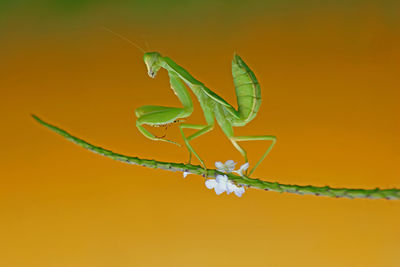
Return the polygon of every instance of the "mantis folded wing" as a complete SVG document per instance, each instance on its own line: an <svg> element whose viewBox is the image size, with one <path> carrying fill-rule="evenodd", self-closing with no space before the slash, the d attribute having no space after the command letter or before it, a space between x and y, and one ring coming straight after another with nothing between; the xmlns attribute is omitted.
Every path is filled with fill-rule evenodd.
<svg viewBox="0 0 400 267"><path fill-rule="evenodd" d="M254 74L242 59L238 55L234 55L232 63L232 73L236 92L238 107L238 111L222 98L208 88L202 83L189 74L186 70L167 57L162 56L157 52L149 52L144 54L144 60L150 77L154 78L158 71L162 68L168 72L170 79L170 84L172 89L182 103L183 107L143 106L135 110L137 118L136 125L140 132L146 137L152 140L164 141L179 145L176 142L155 136L142 125L159 126L175 122L180 119L190 116L193 111L193 104L187 87L189 87L197 98L204 113L206 124L202 125L182 123L179 128L186 146L189 152L189 164L193 153L206 170L205 165L203 161L193 148L190 143L190 141L210 131L214 128L215 120L236 149L242 154L246 162L248 162L247 153L237 142L259 140L272 141L265 152L248 174L250 176L268 154L276 142L276 137L269 135L245 136L234 136L233 127L240 127L244 126L252 120L256 116L261 104L261 92L259 84ZM199 130L190 136L186 136L182 130L186 128Z"/></svg>

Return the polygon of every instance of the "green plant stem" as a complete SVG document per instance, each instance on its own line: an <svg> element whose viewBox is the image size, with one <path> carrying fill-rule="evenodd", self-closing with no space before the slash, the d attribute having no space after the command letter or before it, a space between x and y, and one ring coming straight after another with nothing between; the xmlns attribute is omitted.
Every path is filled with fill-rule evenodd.
<svg viewBox="0 0 400 267"><path fill-rule="evenodd" d="M297 185L283 184L276 182L270 182L258 179L239 176L230 173L225 175L236 184L258 189L283 193L284 192L299 194L303 195L307 194L319 196L357 198L382 199L400 199L400 189L393 188L391 189L378 189L380 188L371 189L334 188L327 186L322 187L309 185L305 186ZM159 161L155 160L143 159L119 154L103 148L91 144L83 140L72 135L65 131L42 120L33 114L33 118L42 125L57 133L72 142L95 153L108 157L114 160L156 169L162 169L172 171L188 172L188 173L201 175L205 177L215 178L219 174L225 174L213 169L204 170L201 166L197 165Z"/></svg>

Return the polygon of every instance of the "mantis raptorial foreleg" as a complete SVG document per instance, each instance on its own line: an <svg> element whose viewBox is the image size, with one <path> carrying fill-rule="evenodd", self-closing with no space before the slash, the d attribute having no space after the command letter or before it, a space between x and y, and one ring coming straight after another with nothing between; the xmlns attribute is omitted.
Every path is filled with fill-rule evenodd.
<svg viewBox="0 0 400 267"><path fill-rule="evenodd" d="M175 121L180 118L184 118L190 116L193 110L193 104L189 93L186 88L184 84L177 76L172 73L169 73L171 87L182 103L184 108L171 107L157 106L142 106L135 110L135 113L137 117L136 125L139 131L146 137L152 140L163 141L172 143L180 146L179 144L173 141L157 137L149 131L142 126L147 124L148 125L155 126L164 125Z"/></svg>
<svg viewBox="0 0 400 267"><path fill-rule="evenodd" d="M156 136L152 133L143 127L144 124L153 125L159 125L166 124L178 116L183 111L179 108L168 107L156 106L144 106L137 109L136 108L135 113L138 118L136 122L136 125L139 131L146 137L152 140L169 142L180 146L179 144L173 141L161 138Z"/></svg>

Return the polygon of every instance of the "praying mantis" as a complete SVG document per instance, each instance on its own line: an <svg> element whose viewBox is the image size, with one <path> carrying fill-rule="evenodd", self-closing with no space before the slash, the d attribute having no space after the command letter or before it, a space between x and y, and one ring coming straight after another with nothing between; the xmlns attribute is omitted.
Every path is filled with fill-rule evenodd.
<svg viewBox="0 0 400 267"><path fill-rule="evenodd" d="M178 126L186 147L189 153L189 164L193 153L199 161L205 170L206 168L204 162L190 144L191 141L214 129L215 119L225 135L244 158L245 162L248 162L247 152L237 142L245 141L262 140L271 142L266 151L246 176L250 176L265 158L271 150L276 142L276 137L271 135L239 136L234 135L233 127L242 127L254 119L261 105L261 93L260 86L253 72L239 56L235 54L232 61L232 73L237 99L238 109L235 108L214 92L207 88L204 84L193 77L189 72L169 58L164 56L157 52L146 52L143 57L148 73L151 78L155 77L158 71L162 68L168 72L171 88L179 99L183 106L182 108L150 105L141 106L135 110L137 128L144 136L152 140L163 141L178 145L175 141L156 136L144 127L145 124L154 127L166 125L179 121L180 119L189 117L193 111L193 103L187 87L189 87L198 100L203 111L206 123L204 124L196 124L180 123ZM190 129L199 130L189 136L185 136L183 129Z"/></svg>
<svg viewBox="0 0 400 267"><path fill-rule="evenodd" d="M140 132L149 139L169 142L178 145L176 142L155 136L146 129L143 125L158 126L166 125L177 122L182 118L190 116L193 111L193 103L188 90L186 86L190 88L198 100L204 113L206 124L189 124L183 123L179 124L179 128L189 153L189 164L166 162L123 155L90 143L82 139L72 135L66 131L42 120L32 113L33 118L40 124L70 141L88 150L114 160L150 168L181 172L201 175L206 178L218 178L223 172L223 182L227 188L218 187L218 190L232 190L232 181L235 185L256 188L269 191L294 193L302 195L309 194L320 196L355 198L384 199L400 199L400 189L395 188L383 189L334 188L327 186L298 185L294 184L283 184L276 182L272 182L249 177L265 158L276 143L276 137L269 135L245 136L235 136L232 128L244 126L256 117L261 104L261 93L259 84L254 74L238 55L234 55L232 63L232 72L237 99L238 109L234 109L231 105L194 78L184 69L169 58L161 56L158 52L146 52L134 43L122 36L104 27L104 29L116 35L132 44L144 53L144 59L149 76L154 78L160 69L164 68L169 74L171 87L182 103L183 108L158 106L142 106L135 110L137 118L136 125ZM247 152L236 142L258 140L271 141L266 151L251 170L249 174L242 175L242 167L237 171L228 171L222 170L216 165L217 169L207 169L203 161L193 149L189 142L213 129L215 124L215 119L220 126L224 133L234 146L243 156L248 164ZM197 166L190 164L192 152L198 159L203 166ZM199 130L187 138L182 131L186 128ZM210 180L206 180L206 186L210 189ZM217 192L217 188L211 185ZM237 172L238 175L231 174Z"/></svg>

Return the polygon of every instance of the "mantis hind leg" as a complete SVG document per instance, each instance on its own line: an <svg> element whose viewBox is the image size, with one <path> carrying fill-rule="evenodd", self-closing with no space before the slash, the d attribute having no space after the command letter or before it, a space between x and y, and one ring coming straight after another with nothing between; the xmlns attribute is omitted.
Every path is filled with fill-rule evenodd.
<svg viewBox="0 0 400 267"><path fill-rule="evenodd" d="M261 135L259 136L234 136L230 137L230 139L233 144L239 151L244 157L246 162L248 162L247 155L246 151L238 144L237 145L237 141L250 141L259 140L268 141L272 141L272 143L271 143L266 151L247 175L250 176L265 158L271 150L275 144L277 140L278 139L274 136L268 135Z"/></svg>

